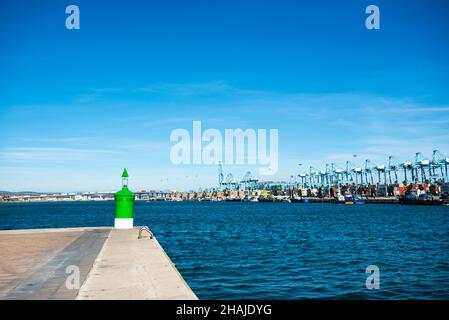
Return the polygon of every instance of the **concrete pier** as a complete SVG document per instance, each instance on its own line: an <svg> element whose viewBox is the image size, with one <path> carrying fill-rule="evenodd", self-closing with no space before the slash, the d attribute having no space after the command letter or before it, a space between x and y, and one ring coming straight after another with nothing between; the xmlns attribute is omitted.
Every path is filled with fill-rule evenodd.
<svg viewBox="0 0 449 320"><path fill-rule="evenodd" d="M54 299L58 300L77 299L184 299L189 300L197 298L177 270L156 239L147 237L138 240L138 229L114 229L107 227L101 228L40 229L26 230L0 231L0 299L39 300ZM67 286L68 277L73 276L73 265L79 270L79 287Z"/></svg>

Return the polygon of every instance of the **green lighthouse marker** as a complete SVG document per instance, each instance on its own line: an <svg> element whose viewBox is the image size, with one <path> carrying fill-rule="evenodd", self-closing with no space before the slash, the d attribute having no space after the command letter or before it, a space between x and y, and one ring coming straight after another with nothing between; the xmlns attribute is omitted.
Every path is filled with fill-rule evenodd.
<svg viewBox="0 0 449 320"><path fill-rule="evenodd" d="M128 179L129 175L125 167L122 174L122 188L119 192L115 193L115 216L114 227L120 229L126 229L133 228L133 220L134 202L135 196L133 192L128 189Z"/></svg>

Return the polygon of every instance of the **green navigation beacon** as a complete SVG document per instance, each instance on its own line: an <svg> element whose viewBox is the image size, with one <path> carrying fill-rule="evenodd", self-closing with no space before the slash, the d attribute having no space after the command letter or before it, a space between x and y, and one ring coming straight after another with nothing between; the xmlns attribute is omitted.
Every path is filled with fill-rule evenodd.
<svg viewBox="0 0 449 320"><path fill-rule="evenodd" d="M115 201L115 216L114 227L120 229L128 229L133 228L133 218L135 194L128 189L128 179L129 175L125 167L122 174L122 189L114 195Z"/></svg>

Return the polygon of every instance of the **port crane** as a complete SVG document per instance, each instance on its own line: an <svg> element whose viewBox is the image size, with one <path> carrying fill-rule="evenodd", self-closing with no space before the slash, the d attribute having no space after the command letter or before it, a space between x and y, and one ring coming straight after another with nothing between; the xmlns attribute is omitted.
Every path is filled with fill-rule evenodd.
<svg viewBox="0 0 449 320"><path fill-rule="evenodd" d="M320 171L312 166L311 165L309 169L310 173L309 177L310 181L310 187L313 188L317 186L319 182L318 180L320 172Z"/></svg>
<svg viewBox="0 0 449 320"><path fill-rule="evenodd" d="M225 182L227 190L236 190L237 186L238 188L238 184L234 179L232 173L228 173L226 177L226 178Z"/></svg>
<svg viewBox="0 0 449 320"><path fill-rule="evenodd" d="M246 173L240 182L240 184L243 184L244 190L251 190L255 189L255 187L258 181L258 179L256 179L252 178L252 174L251 171L247 171Z"/></svg>
<svg viewBox="0 0 449 320"><path fill-rule="evenodd" d="M398 179L397 170L398 170L400 166L397 162L393 161L395 160L394 156L390 155L388 158L388 168L387 166L389 181L390 185L392 182L391 172L393 172L394 173L395 183L398 183Z"/></svg>
<svg viewBox="0 0 449 320"><path fill-rule="evenodd" d="M420 153L422 152L417 152L415 155L415 161L414 166L415 170L416 178L418 181L419 171L421 174L421 182L424 183L429 179L426 178L430 178L431 172L431 162ZM426 168L428 169L429 175L428 177L426 174Z"/></svg>
<svg viewBox="0 0 449 320"><path fill-rule="evenodd" d="M383 181L386 186L387 184L386 172L387 170L385 165L376 165L374 168L378 174L378 184L380 185L382 181L381 176L382 173L383 175Z"/></svg>
<svg viewBox="0 0 449 320"><path fill-rule="evenodd" d="M231 172L226 175L226 178L224 178L223 167L222 169L222 164L223 163L219 162L218 177L219 186L219 190L223 190L223 186L225 190L235 190L237 186L238 188L238 183L236 183Z"/></svg>
<svg viewBox="0 0 449 320"><path fill-rule="evenodd" d="M448 176L448 172L449 158L443 154L438 150L434 150L433 152L432 159L432 165L434 169L433 176L436 177L435 168L439 168L441 173L441 177L443 182L447 182L449 178Z"/></svg>
<svg viewBox="0 0 449 320"><path fill-rule="evenodd" d="M358 184L358 176L360 173L360 184L363 185L363 169L360 167L356 167L354 166L352 170L352 171L355 175L355 181L356 187Z"/></svg>
<svg viewBox="0 0 449 320"><path fill-rule="evenodd" d="M307 179L308 175L303 173L299 174L298 173L298 177L300 178L300 184L302 188L307 187Z"/></svg>
<svg viewBox="0 0 449 320"><path fill-rule="evenodd" d="M337 175L335 172L335 163L329 163L331 164L326 164L326 167L324 172L323 175L325 181L325 185L328 187L330 187L339 182L338 181Z"/></svg>
<svg viewBox="0 0 449 320"><path fill-rule="evenodd" d="M244 176L240 182L243 186L244 190L248 190L250 188L251 172L249 171L247 171Z"/></svg>
<svg viewBox="0 0 449 320"><path fill-rule="evenodd" d="M334 181L335 186L338 186L343 182L344 178L345 171L334 163L332 163L332 171L335 178L335 183Z"/></svg>
<svg viewBox="0 0 449 320"><path fill-rule="evenodd" d="M221 190L224 184L224 176L223 171L222 164L223 163L219 162L218 175L218 186L219 190Z"/></svg>
<svg viewBox="0 0 449 320"><path fill-rule="evenodd" d="M377 186L378 184L378 190L380 190L380 186L383 185L384 187L385 195L389 194L388 193L387 171L387 167L385 165L381 164L380 165L376 165L375 164L374 169L377 173L378 179ZM381 175L383 175L383 183L382 185L382 180Z"/></svg>
<svg viewBox="0 0 449 320"><path fill-rule="evenodd" d="M352 175L353 171L355 167L355 166L352 162L348 161L346 161L345 166L345 171L343 172L345 176L346 181L345 182L349 184L349 183L353 183L354 179Z"/></svg>
<svg viewBox="0 0 449 320"><path fill-rule="evenodd" d="M320 171L319 175L320 179L320 184L323 186L329 186L330 183L329 182L330 175L329 168L329 164L326 164L325 166L325 170Z"/></svg>
<svg viewBox="0 0 449 320"><path fill-rule="evenodd" d="M364 170L365 176L365 180L366 182L370 181L370 184L373 185L374 183L373 174L372 176L372 171L371 166L372 168L372 161L371 163L370 159L366 159L365 162L365 166ZM368 177L369 175L369 179L368 181Z"/></svg>
<svg viewBox="0 0 449 320"><path fill-rule="evenodd" d="M409 170L411 174L411 181L414 182L415 182L415 180L414 167L412 162L402 162L400 165L404 172L404 176L405 182L408 182L407 175L407 170Z"/></svg>

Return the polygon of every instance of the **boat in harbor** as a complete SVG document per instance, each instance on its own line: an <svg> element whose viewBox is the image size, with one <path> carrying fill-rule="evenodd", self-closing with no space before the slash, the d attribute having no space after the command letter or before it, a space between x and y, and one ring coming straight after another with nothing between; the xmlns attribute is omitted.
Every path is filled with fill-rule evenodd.
<svg viewBox="0 0 449 320"><path fill-rule="evenodd" d="M227 199L226 197L224 201L229 202L239 202L243 201L239 198L235 197L228 197Z"/></svg>
<svg viewBox="0 0 449 320"><path fill-rule="evenodd" d="M414 199L400 198L399 200L399 204L410 205L443 205L442 201L438 200L434 200L430 199L431 200Z"/></svg>
<svg viewBox="0 0 449 320"><path fill-rule="evenodd" d="M274 197L274 202L289 202L291 201L286 201L288 198L284 196L274 196L273 199Z"/></svg>
<svg viewBox="0 0 449 320"><path fill-rule="evenodd" d="M262 191L258 199L258 202L275 202L275 196L274 198L270 191L263 190L265 191Z"/></svg>
<svg viewBox="0 0 449 320"><path fill-rule="evenodd" d="M404 195L400 197L398 202L399 204L410 205L441 205L444 203L443 202L439 197L435 197L418 188L414 187L408 190Z"/></svg>
<svg viewBox="0 0 449 320"><path fill-rule="evenodd" d="M421 194L417 196L416 193L410 193L408 194L403 196L399 198L399 204L410 205L441 205L444 203L439 199L435 199L432 197L426 194Z"/></svg>
<svg viewBox="0 0 449 320"><path fill-rule="evenodd" d="M358 196L348 195L342 196L344 195L338 195L335 199L335 203L351 205L354 204L365 204L366 202L366 200L359 197Z"/></svg>
<svg viewBox="0 0 449 320"><path fill-rule="evenodd" d="M244 202L259 202L258 197L254 196L245 195L245 197L243 197L241 201Z"/></svg>
<svg viewBox="0 0 449 320"><path fill-rule="evenodd" d="M250 202L259 202L259 199L256 197L251 197L249 201Z"/></svg>

